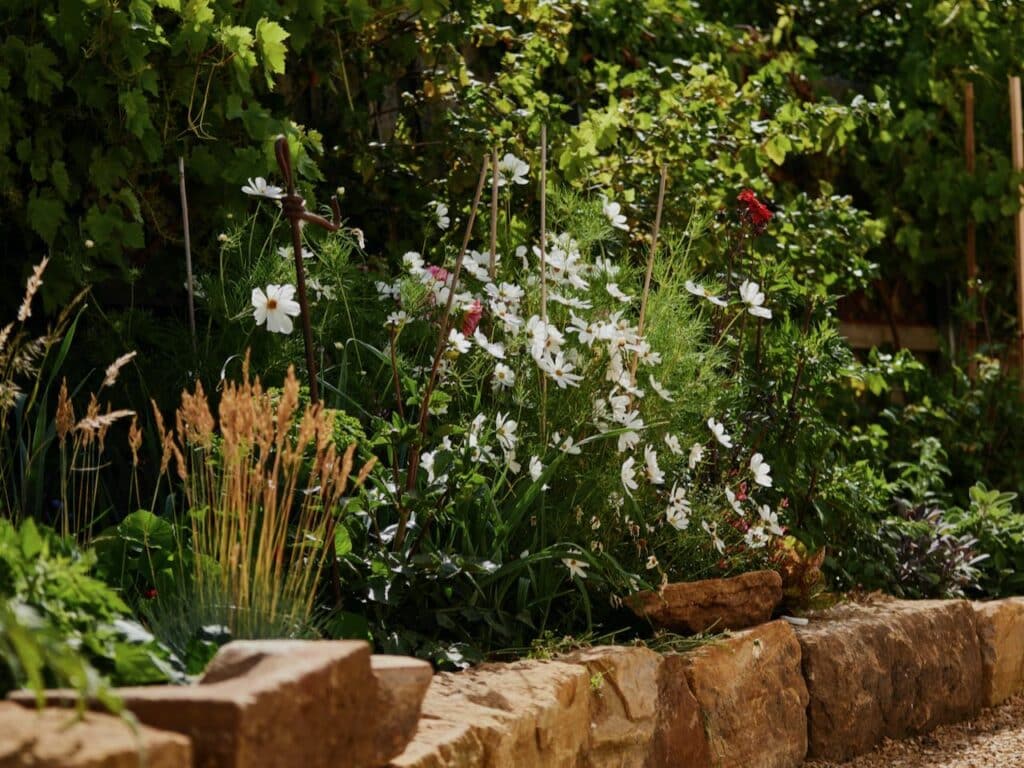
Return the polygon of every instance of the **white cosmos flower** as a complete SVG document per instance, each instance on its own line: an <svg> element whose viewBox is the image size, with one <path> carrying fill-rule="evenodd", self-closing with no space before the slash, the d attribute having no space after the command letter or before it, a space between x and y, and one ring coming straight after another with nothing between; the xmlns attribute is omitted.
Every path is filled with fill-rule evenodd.
<svg viewBox="0 0 1024 768"><path fill-rule="evenodd" d="M727 433L725 431L724 425L712 417L707 420L707 425L712 432L717 441L726 448L732 448L733 446L731 436Z"/></svg>
<svg viewBox="0 0 1024 768"><path fill-rule="evenodd" d="M764 456L760 453L755 453L750 460L750 469L754 476L754 482L764 487L772 487L772 479L770 475L771 468L769 464L764 461Z"/></svg>
<svg viewBox="0 0 1024 768"><path fill-rule="evenodd" d="M645 473L650 483L657 485L663 484L665 479L664 472L659 468L657 460L657 452L652 446L646 445L644 450L645 468Z"/></svg>
<svg viewBox="0 0 1024 768"><path fill-rule="evenodd" d="M435 453L426 451L420 455L420 465L427 473L429 482L433 482L433 471L434 469Z"/></svg>
<svg viewBox="0 0 1024 768"><path fill-rule="evenodd" d="M476 343L490 355L498 359L505 359L505 349L503 344L499 342L490 342L478 327L474 332L473 338Z"/></svg>
<svg viewBox="0 0 1024 768"><path fill-rule="evenodd" d="M301 307L298 302L294 301L295 287L289 284L281 285L272 284L267 286L266 292L259 288L254 288L251 297L251 302L254 309L254 316L257 326L266 323L267 331L285 334L290 334L293 329L293 323L290 317L301 315Z"/></svg>
<svg viewBox="0 0 1024 768"><path fill-rule="evenodd" d="M548 298L553 301L564 306L567 306L573 309L591 309L593 305L590 301L573 297L567 297L557 293L551 293Z"/></svg>
<svg viewBox="0 0 1024 768"><path fill-rule="evenodd" d="M589 566L588 562L574 558L563 558L562 561L569 571L571 577L577 577L584 580L587 576L586 570Z"/></svg>
<svg viewBox="0 0 1024 768"><path fill-rule="evenodd" d="M446 230L450 227L451 220L449 216L449 209L447 205L441 202L433 201L427 205L433 207L437 226L442 230Z"/></svg>
<svg viewBox="0 0 1024 768"><path fill-rule="evenodd" d="M607 283L605 287L609 295L623 302L627 303L632 301L634 297L627 295L619 288L617 283Z"/></svg>
<svg viewBox="0 0 1024 768"><path fill-rule="evenodd" d="M291 245L277 247L277 253L282 259L289 260L293 260L294 256L294 247ZM303 246L302 251L302 256L303 260L308 260L314 258L314 253L310 250Z"/></svg>
<svg viewBox="0 0 1024 768"><path fill-rule="evenodd" d="M398 329L408 321L408 314L403 310L398 310L400 311L393 312L388 315L385 322L385 327Z"/></svg>
<svg viewBox="0 0 1024 768"><path fill-rule="evenodd" d="M661 398L667 402L674 402L674 399L670 393L655 379L653 375L649 375L649 382L652 388Z"/></svg>
<svg viewBox="0 0 1024 768"><path fill-rule="evenodd" d="M535 482L540 478L543 472L544 466L540 459L535 455L531 457L528 467L531 479Z"/></svg>
<svg viewBox="0 0 1024 768"><path fill-rule="evenodd" d="M517 440L516 431L518 426L517 421L508 418L508 414L503 414L499 412L496 416L495 421L495 434L498 441L501 446L506 452L510 452L514 450Z"/></svg>
<svg viewBox="0 0 1024 768"><path fill-rule="evenodd" d="M468 353L472 345L461 332L453 328L449 330L448 341L448 348L462 354Z"/></svg>
<svg viewBox="0 0 1024 768"><path fill-rule="evenodd" d="M679 441L678 437L667 432L664 436L664 441L669 449L674 454L679 455L683 455L683 450Z"/></svg>
<svg viewBox="0 0 1024 768"><path fill-rule="evenodd" d="M646 569L651 570L657 568L659 564L658 560L656 556L652 554L649 557L646 562Z"/></svg>
<svg viewBox="0 0 1024 768"><path fill-rule="evenodd" d="M767 545L769 538L763 527L758 526L754 526L749 528L744 537L745 545L752 549L757 549L762 548Z"/></svg>
<svg viewBox="0 0 1024 768"><path fill-rule="evenodd" d="M699 443L694 443L690 449L688 460L689 469L693 470L702 459L705 450L703 445Z"/></svg>
<svg viewBox="0 0 1024 768"><path fill-rule="evenodd" d="M417 276L421 275L424 271L424 260L418 252L410 251L404 254L402 258L403 265L410 275Z"/></svg>
<svg viewBox="0 0 1024 768"><path fill-rule="evenodd" d="M626 216L621 213L621 206L619 203L610 201L606 198L602 197L602 208L603 212L610 222L613 227L625 231L629 231Z"/></svg>
<svg viewBox="0 0 1024 768"><path fill-rule="evenodd" d="M729 488L725 488L725 494L728 502L735 513L740 516L745 516L740 502L733 491Z"/></svg>
<svg viewBox="0 0 1024 768"><path fill-rule="evenodd" d="M665 510L666 522L674 528L681 531L687 529L690 521L689 519L688 510L678 506L670 506Z"/></svg>
<svg viewBox="0 0 1024 768"><path fill-rule="evenodd" d="M307 282L308 287L314 292L316 300L326 299L331 300L335 298L334 289L328 285L324 285L318 278L310 278Z"/></svg>
<svg viewBox="0 0 1024 768"><path fill-rule="evenodd" d="M765 524L765 527L769 533L779 537L784 536L785 532L779 524L777 514L767 505L763 505L757 510L761 519Z"/></svg>
<svg viewBox="0 0 1024 768"><path fill-rule="evenodd" d="M527 178L530 168L528 164L511 153L507 153L498 163L499 179L499 187L509 182L519 185L526 185L528 182Z"/></svg>
<svg viewBox="0 0 1024 768"><path fill-rule="evenodd" d="M705 519L701 524L705 532L712 537L713 543L716 549L720 554L724 554L725 550L725 542L718 536L718 528L717 521L709 524Z"/></svg>
<svg viewBox="0 0 1024 768"><path fill-rule="evenodd" d="M583 377L573 373L574 366L566 360L565 355L560 351L555 355L546 355L538 361L538 365L561 389L565 389L569 386L578 386Z"/></svg>
<svg viewBox="0 0 1024 768"><path fill-rule="evenodd" d="M515 375L511 368L501 362L495 365L492 382L492 387L496 390L500 388L510 388L514 385L515 379Z"/></svg>
<svg viewBox="0 0 1024 768"><path fill-rule="evenodd" d="M684 285L687 291L694 295L701 297L718 306L723 307L727 306L727 302L720 298L709 293L706 288L694 283L693 281L687 280Z"/></svg>
<svg viewBox="0 0 1024 768"><path fill-rule="evenodd" d="M632 491L638 489L638 484L635 478L635 468L634 470L635 460L633 457L629 457L622 464L620 472L620 479L627 493L632 496Z"/></svg>
<svg viewBox="0 0 1024 768"><path fill-rule="evenodd" d="M580 446L575 444L574 439L568 434L563 441L559 432L555 432L551 438L551 445L570 455L579 455L582 450Z"/></svg>
<svg viewBox="0 0 1024 768"><path fill-rule="evenodd" d="M249 178L247 185L242 186L241 189L247 195L272 199L281 199L284 195L284 190L280 187L268 183L265 178L261 177Z"/></svg>
<svg viewBox="0 0 1024 768"><path fill-rule="evenodd" d="M765 319L772 319L772 313L770 309L762 306L765 300L765 294L760 291L758 283L745 280L739 287L739 292L741 299L747 306L748 312L752 315Z"/></svg>

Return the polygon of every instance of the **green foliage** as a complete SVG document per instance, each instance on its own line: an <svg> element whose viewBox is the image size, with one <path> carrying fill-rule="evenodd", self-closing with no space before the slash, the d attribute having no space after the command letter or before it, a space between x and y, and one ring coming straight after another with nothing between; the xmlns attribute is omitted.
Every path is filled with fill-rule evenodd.
<svg viewBox="0 0 1024 768"><path fill-rule="evenodd" d="M73 544L29 520L16 527L6 520L0 520L0 593L5 601L24 605L37 614L42 627L40 637L43 643L48 635L61 637L61 642L75 649L102 674L115 684L124 685L175 681L183 679L179 661L133 618L128 607L109 586L91 575L97 557L91 552L78 550ZM76 686L84 682L76 678Z"/></svg>
<svg viewBox="0 0 1024 768"><path fill-rule="evenodd" d="M1017 494L990 490L980 483L970 488L970 506L966 509L954 509L946 516L958 533L976 538L976 549L989 556L978 565L982 573L978 584L986 595L1003 596L1020 594L1024 586L1024 515L1014 509L1013 502L1018 498Z"/></svg>

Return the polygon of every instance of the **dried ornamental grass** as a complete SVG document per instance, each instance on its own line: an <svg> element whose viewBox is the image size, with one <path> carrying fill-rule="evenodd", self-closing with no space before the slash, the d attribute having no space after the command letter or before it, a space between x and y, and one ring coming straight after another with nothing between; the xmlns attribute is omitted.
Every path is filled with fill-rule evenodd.
<svg viewBox="0 0 1024 768"><path fill-rule="evenodd" d="M194 393L184 392L172 431L157 416L157 426L163 450L162 471L169 476L172 458L189 508L196 592L198 599L218 604L234 637L256 637L307 628L313 610L317 585L327 563L337 517L353 469L355 444L340 455L333 439L333 418L319 406L300 406L298 379L291 368L280 393L265 392L258 378L251 380L246 362L241 383L226 382L215 419L203 387L197 383ZM360 487L374 465L372 458L359 472L351 487Z"/></svg>

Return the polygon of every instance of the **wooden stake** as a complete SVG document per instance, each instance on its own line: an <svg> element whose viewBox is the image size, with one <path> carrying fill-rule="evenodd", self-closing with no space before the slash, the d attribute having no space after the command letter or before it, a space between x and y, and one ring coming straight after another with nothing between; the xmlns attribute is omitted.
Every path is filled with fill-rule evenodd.
<svg viewBox="0 0 1024 768"><path fill-rule="evenodd" d="M179 156L178 164L180 196L181 200L183 223L186 266L189 326L194 354L197 350L193 275L190 235L189 213L186 190L184 156Z"/></svg>
<svg viewBox="0 0 1024 768"><path fill-rule="evenodd" d="M540 191L540 261L541 303L541 319L547 322L546 258L546 186L547 164L547 140L546 125L541 125L541 162Z"/></svg>
<svg viewBox="0 0 1024 768"><path fill-rule="evenodd" d="M540 274L541 296L541 317L547 334L547 299L546 276L546 195L547 161L547 139L546 124L542 124L541 129L540 219ZM541 402L540 425L541 439L546 446L547 440L547 426L546 415L548 382L546 373L541 372Z"/></svg>
<svg viewBox="0 0 1024 768"><path fill-rule="evenodd" d="M499 185L498 148L494 147L492 151L492 185L491 194L489 260L489 276L492 282L496 279L496 272L497 220L498 222Z"/></svg>
<svg viewBox="0 0 1024 768"><path fill-rule="evenodd" d="M1019 376L1024 383L1024 207L1021 202L1024 197L1024 185L1019 190L1018 206L1014 219L1015 247L1015 262L1017 278L1017 311L1018 317L1017 360ZM1010 77L1011 140L1013 168L1016 173L1020 173L1024 168L1024 117L1022 111L1021 83L1019 77Z"/></svg>
<svg viewBox="0 0 1024 768"><path fill-rule="evenodd" d="M974 120L975 104L973 83L967 82L964 87L965 132L964 136L966 168L968 175L973 177L975 173L976 159ZM973 313L975 306L977 279L976 244L976 227L973 216L968 213L966 240L967 296ZM977 348L977 324L972 315L968 325L967 341L968 373L970 380L976 379L977 365L974 358Z"/></svg>

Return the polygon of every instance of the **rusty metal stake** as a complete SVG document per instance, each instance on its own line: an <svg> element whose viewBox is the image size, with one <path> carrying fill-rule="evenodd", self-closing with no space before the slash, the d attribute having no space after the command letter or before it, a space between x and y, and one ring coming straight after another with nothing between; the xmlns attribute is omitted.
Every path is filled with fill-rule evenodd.
<svg viewBox="0 0 1024 768"><path fill-rule="evenodd" d="M313 344L302 252L301 228L305 222L313 223L328 231L337 231L341 226L340 207L336 196L332 196L331 203L333 214L333 222L306 210L304 198L297 193L294 181L289 147L287 139L283 134L276 139L275 150L277 159L288 193L280 200L283 214L291 224L296 273L296 283L301 313L307 367L309 379L311 405L319 404L318 375Z"/></svg>

